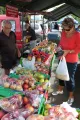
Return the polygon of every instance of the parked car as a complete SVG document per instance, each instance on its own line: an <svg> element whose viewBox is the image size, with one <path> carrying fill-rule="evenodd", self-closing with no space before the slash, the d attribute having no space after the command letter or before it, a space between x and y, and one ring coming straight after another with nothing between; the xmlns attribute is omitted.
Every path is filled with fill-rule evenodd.
<svg viewBox="0 0 80 120"><path fill-rule="evenodd" d="M36 31L34 32L40 34L38 35L43 35L43 30L41 26L41 24L37 23L36 22L34 26L34 23L31 23L31 27Z"/></svg>
<svg viewBox="0 0 80 120"><path fill-rule="evenodd" d="M35 23L35 26L34 23L31 23L31 27L36 30L34 31L43 37L43 34L45 38L46 37L48 32L48 24L44 24L44 25L39 23ZM44 26L44 27L43 28L43 26Z"/></svg>

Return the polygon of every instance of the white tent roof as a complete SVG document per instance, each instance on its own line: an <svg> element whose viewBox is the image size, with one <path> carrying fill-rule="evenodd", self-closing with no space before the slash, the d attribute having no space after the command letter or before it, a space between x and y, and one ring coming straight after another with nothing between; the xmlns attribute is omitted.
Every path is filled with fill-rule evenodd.
<svg viewBox="0 0 80 120"><path fill-rule="evenodd" d="M73 19L76 25L77 23L78 25L78 21L74 19L71 15L67 15L69 16L66 16L60 19L58 22L62 23L63 20L68 17Z"/></svg>

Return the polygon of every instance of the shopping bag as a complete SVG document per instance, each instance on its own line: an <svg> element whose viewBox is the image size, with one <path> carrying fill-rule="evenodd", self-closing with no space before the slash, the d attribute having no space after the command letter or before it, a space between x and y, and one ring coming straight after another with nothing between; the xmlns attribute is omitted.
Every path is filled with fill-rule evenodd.
<svg viewBox="0 0 80 120"><path fill-rule="evenodd" d="M35 57L33 56L31 61L30 62L27 58L23 58L22 62L22 66L27 69L35 70Z"/></svg>
<svg viewBox="0 0 80 120"><path fill-rule="evenodd" d="M58 66L56 70L56 77L61 80L67 81L71 80L69 78L68 68L67 67L66 61L64 56L62 60L61 59Z"/></svg>

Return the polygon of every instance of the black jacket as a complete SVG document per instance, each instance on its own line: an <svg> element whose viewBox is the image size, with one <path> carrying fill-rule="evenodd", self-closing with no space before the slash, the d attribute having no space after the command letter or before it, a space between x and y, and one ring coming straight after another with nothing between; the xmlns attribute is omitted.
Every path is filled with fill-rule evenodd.
<svg viewBox="0 0 80 120"><path fill-rule="evenodd" d="M33 30L30 26L29 29L25 31L23 31L23 37L27 36L31 36L30 39L30 41L36 40L36 35L34 30Z"/></svg>

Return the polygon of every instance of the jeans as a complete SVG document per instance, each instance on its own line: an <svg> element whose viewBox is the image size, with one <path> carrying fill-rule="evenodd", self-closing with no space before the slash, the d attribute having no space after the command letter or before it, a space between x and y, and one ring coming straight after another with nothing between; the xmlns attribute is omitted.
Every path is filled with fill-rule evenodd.
<svg viewBox="0 0 80 120"><path fill-rule="evenodd" d="M68 71L69 73L70 81L66 81L64 82L63 80L59 80L59 85L62 86L66 85L66 87L69 92L73 92L75 88L75 82L74 78L77 67L77 62L75 63L71 63L67 62Z"/></svg>

